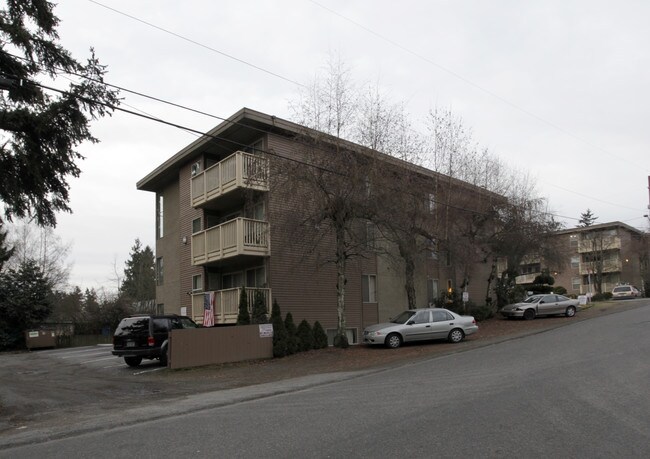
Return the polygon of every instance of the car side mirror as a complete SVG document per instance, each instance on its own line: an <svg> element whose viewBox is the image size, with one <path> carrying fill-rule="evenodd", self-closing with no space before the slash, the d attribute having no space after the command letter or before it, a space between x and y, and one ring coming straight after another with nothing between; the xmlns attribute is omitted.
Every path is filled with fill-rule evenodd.
<svg viewBox="0 0 650 459"><path fill-rule="evenodd" d="M415 324L415 322L411 320L407 322L407 325L411 325Z"/></svg>

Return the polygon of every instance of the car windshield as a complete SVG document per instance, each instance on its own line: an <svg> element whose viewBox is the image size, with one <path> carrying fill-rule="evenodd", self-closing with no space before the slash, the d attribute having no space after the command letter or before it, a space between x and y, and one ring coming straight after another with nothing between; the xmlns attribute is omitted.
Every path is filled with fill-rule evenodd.
<svg viewBox="0 0 650 459"><path fill-rule="evenodd" d="M390 321L393 323L401 324L405 324L416 313L415 311L404 311L399 315L392 320Z"/></svg>
<svg viewBox="0 0 650 459"><path fill-rule="evenodd" d="M632 289L628 286L624 287L615 287L613 290L613 292L624 292L629 291Z"/></svg>
<svg viewBox="0 0 650 459"><path fill-rule="evenodd" d="M542 297L544 295L534 295L532 296L527 298L522 302L525 303L535 303L539 301Z"/></svg>

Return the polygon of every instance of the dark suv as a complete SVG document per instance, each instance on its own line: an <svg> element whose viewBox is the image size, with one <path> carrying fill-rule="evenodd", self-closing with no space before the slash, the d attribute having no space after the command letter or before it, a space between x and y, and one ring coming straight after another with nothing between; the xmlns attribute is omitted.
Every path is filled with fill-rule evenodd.
<svg viewBox="0 0 650 459"><path fill-rule="evenodd" d="M135 367L139 365L143 359L159 359L162 365L167 365L169 332L173 329L198 328L197 324L188 317L175 315L143 315L123 318L114 333L112 354L117 356L124 357L125 363L130 366Z"/></svg>

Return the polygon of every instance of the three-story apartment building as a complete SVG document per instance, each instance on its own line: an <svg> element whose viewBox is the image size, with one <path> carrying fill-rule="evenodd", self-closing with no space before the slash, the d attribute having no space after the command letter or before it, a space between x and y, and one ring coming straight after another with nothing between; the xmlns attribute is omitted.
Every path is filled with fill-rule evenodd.
<svg viewBox="0 0 650 459"><path fill-rule="evenodd" d="M293 230L302 223L300 214L309 199L297 192L287 192L286 176L280 179L273 166L281 158L295 159L296 167L311 167L300 152L306 137L367 155L367 149L284 120L245 108L178 152L137 183L138 189L156 193L156 262L157 278L156 301L160 310L166 313L184 313L201 322L206 298L215 304L216 325L236 323L241 288L245 288L251 305L256 292L262 292L269 311L273 299L277 300L283 313L291 312L295 320L320 321L330 337L334 336L337 324L336 267L330 261L335 249L332 235L326 234L309 244L299 240L299 233ZM346 321L349 342L358 342L363 327L395 315L407 307L403 269L396 260L370 243L366 249L348 260L346 271ZM433 243L431 249L418 258L415 277L418 307L428 306L443 292L463 284L471 298L484 298L484 285L478 282L468 283L467 278L487 278L490 267L478 261L460 271L449 257L438 253ZM370 151L386 170L396 171L394 188L408 186L400 182L399 170L412 170L432 188L423 198L442 223L449 219L449 210L433 204L463 194L468 205L476 207L496 197L484 190L374 151ZM372 231L372 224L361 222L360 226ZM320 154L334 154L323 150Z"/></svg>
<svg viewBox="0 0 650 459"><path fill-rule="evenodd" d="M555 279L555 285L566 287L567 293L577 295L592 293L609 292L618 284L630 284L643 289L643 275L641 267L645 254L644 255L643 232L622 222L611 222L600 224L557 231L554 238L563 261L557 266L544 266L545 262L533 256L527 258L520 268L522 273L517 279L517 283L522 284L532 283L535 277L540 274L543 267L548 268Z"/></svg>

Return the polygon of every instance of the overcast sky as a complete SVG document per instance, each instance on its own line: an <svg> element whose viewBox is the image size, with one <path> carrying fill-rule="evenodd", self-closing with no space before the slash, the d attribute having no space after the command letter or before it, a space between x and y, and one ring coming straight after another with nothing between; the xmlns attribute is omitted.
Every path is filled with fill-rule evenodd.
<svg viewBox="0 0 650 459"><path fill-rule="evenodd" d="M359 83L378 82L394 101L407 101L407 110L417 122L433 107L451 108L473 131L475 140L514 167L529 170L537 180L539 193L549 199L549 207L570 228L588 207L600 218L596 222L621 221L641 229L647 229L650 128L650 56L650 2L582 0L508 1L458 0L388 1L292 0L282 1L240 0L226 1L64 0L54 9L60 19L61 44L83 61L92 45L102 63L108 65L107 82L225 118L244 107L289 119L288 101L296 99L300 84L309 83L332 51L339 52ZM82 146L82 177L71 180L71 215L61 214L56 232L65 242L73 242L71 285L114 288L114 266L121 272L135 238L154 248L154 194L136 190L136 182L197 137L177 129L120 112L93 124L93 132L102 143ZM123 108L139 111L204 132L218 124L218 119L197 115L123 92Z"/></svg>

